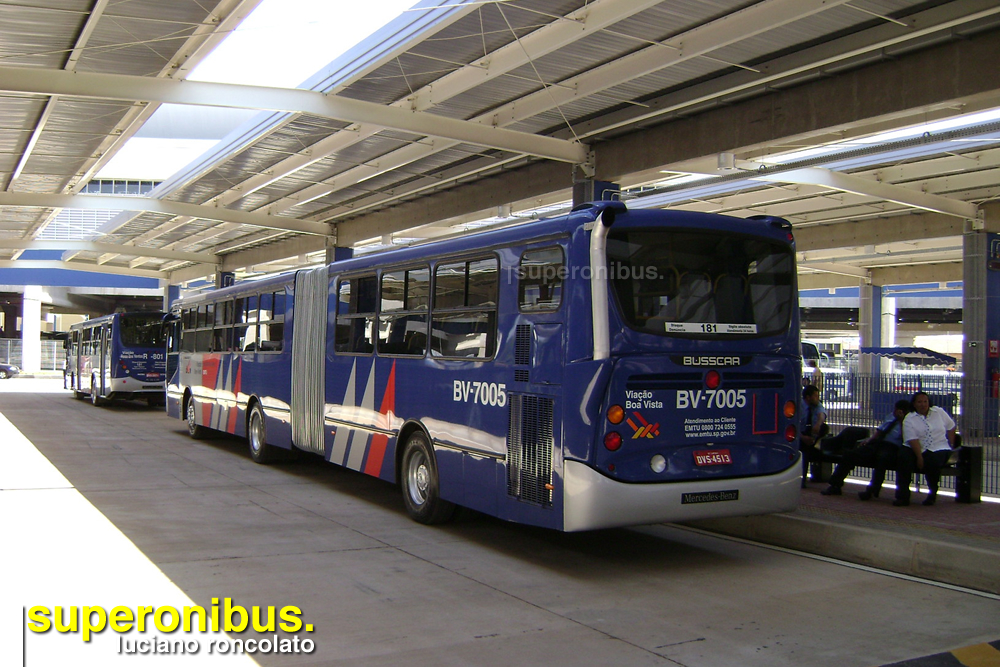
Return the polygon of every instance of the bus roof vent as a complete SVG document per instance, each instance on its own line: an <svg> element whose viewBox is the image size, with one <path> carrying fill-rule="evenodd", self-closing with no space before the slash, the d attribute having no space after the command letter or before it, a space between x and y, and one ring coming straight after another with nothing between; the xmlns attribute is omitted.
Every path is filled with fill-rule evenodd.
<svg viewBox="0 0 1000 667"><path fill-rule="evenodd" d="M775 216L761 215L753 215L745 219L766 222L773 226L783 229L792 229L791 223L783 218Z"/></svg>
<svg viewBox="0 0 1000 667"><path fill-rule="evenodd" d="M588 211L591 215L592 219L596 219L606 210L610 209L618 213L624 213L628 210L625 204L617 199L613 201L601 201L587 202L576 205L571 209L571 213L575 213L584 211Z"/></svg>

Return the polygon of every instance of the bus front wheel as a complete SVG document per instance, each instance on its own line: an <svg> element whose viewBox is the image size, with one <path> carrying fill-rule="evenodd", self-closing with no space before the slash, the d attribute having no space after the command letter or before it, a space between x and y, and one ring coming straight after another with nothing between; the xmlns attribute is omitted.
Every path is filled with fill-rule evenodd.
<svg viewBox="0 0 1000 667"><path fill-rule="evenodd" d="M255 403L252 408L249 416L247 432L251 457L256 463L263 464L272 462L276 457L276 452L274 447L267 444L266 439L266 426L262 409L259 403Z"/></svg>
<svg viewBox="0 0 1000 667"><path fill-rule="evenodd" d="M402 470L401 481L405 507L410 517L418 522L426 524L436 524L446 522L453 517L456 507L453 503L441 499L439 493L439 483L433 451L426 437L421 433L416 433L407 440L402 459Z"/></svg>
<svg viewBox="0 0 1000 667"><path fill-rule="evenodd" d="M207 434L207 429L197 423L195 407L193 397L189 397L187 401L185 411L186 423L190 437L194 439L203 439Z"/></svg>

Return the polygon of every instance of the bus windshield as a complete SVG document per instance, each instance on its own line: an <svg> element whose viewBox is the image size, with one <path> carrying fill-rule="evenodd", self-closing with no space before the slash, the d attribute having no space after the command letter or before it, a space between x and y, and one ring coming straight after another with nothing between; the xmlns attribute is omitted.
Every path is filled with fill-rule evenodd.
<svg viewBox="0 0 1000 667"><path fill-rule="evenodd" d="M790 322L792 305L796 303L794 291L794 257L790 246L756 237L719 231L622 229L610 231L607 243L609 274L622 316L631 327L648 333L697 337L723 335L762 337L786 331Z"/></svg>
<svg viewBox="0 0 1000 667"><path fill-rule="evenodd" d="M166 341L161 313L152 313L150 314L123 314L120 319L120 334L121 344L125 347L165 347Z"/></svg>

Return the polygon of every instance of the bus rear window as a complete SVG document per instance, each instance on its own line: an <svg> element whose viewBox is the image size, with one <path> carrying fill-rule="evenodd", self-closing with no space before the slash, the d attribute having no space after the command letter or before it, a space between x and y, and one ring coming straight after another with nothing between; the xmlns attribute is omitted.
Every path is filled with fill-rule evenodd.
<svg viewBox="0 0 1000 667"><path fill-rule="evenodd" d="M120 336L122 345L126 347L166 347L166 338L162 320L163 314L126 314L121 317L120 324Z"/></svg>
<svg viewBox="0 0 1000 667"><path fill-rule="evenodd" d="M790 246L742 234L685 230L613 230L609 235L607 246L609 274L621 313L630 326L641 331L665 335L715 336L720 335L765 336L783 332L789 326L792 308L796 301L794 291L794 259Z"/></svg>

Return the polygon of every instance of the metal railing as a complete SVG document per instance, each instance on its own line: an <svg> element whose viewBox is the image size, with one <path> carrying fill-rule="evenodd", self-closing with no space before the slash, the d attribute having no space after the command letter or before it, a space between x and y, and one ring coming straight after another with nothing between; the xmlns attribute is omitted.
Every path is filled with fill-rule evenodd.
<svg viewBox="0 0 1000 667"><path fill-rule="evenodd" d="M41 340L41 360L40 370L51 371L63 371L65 360L65 351L61 340ZM18 339L0 339L0 362L13 364L23 369L22 341Z"/></svg>
<svg viewBox="0 0 1000 667"><path fill-rule="evenodd" d="M903 399L909 400L916 391L924 391L930 396L932 405L937 405L948 411L955 420L965 446L981 447L983 451L982 493L992 495L1000 495L1000 400L994 394L994 388L989 382L976 382L963 378L962 374L942 372L932 373L909 372L872 375L847 372L846 373L823 373L821 392L831 428L831 435L838 434L845 426L859 426L873 429L891 415L896 401ZM954 477L944 477L941 484L942 488L954 488ZM859 467L854 475L867 476L871 471ZM891 472L887 479L894 482L894 476Z"/></svg>

